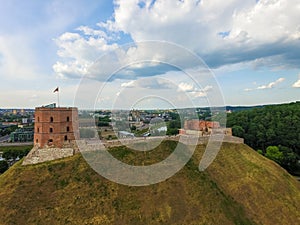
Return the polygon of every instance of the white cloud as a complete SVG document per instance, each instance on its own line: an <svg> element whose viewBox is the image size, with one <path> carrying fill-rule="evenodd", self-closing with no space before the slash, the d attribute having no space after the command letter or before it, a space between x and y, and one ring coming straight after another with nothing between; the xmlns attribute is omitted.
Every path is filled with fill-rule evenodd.
<svg viewBox="0 0 300 225"><path fill-rule="evenodd" d="M202 97L206 97L207 95L207 93L202 91L193 91L195 92L191 92L191 93L194 98Z"/></svg>
<svg viewBox="0 0 300 225"><path fill-rule="evenodd" d="M115 26L120 30L130 34L134 41L153 40L160 40L171 41L177 43L194 50L199 49L207 50L209 48L214 48L219 39L218 32L226 31L230 29L231 19L233 11L249 7L254 1L247 0L242 3L236 0L226 1L214 0L197 2L191 1L158 0L151 4L152 1L144 1L146 6L143 8L139 7L138 2L134 0L128 1L116 1L115 16Z"/></svg>
<svg viewBox="0 0 300 225"><path fill-rule="evenodd" d="M83 31L84 34L75 33L67 32L63 34L58 38L55 41L59 48L57 53L62 59L62 61L58 61L53 65L53 69L55 73L62 77L80 77L87 74L88 70L97 58L104 53L117 48L117 44L108 44L105 33L99 30L94 30L90 28L81 26L76 30Z"/></svg>
<svg viewBox="0 0 300 225"><path fill-rule="evenodd" d="M121 87L134 87L134 81L131 81L123 83L122 82Z"/></svg>
<svg viewBox="0 0 300 225"><path fill-rule="evenodd" d="M299 25L298 21L300 20L299 9L299 1L279 0L260 0L252 7L245 10L240 11L233 13L233 18L232 29L228 39L233 39L243 37L241 41L250 41L254 41L258 43L273 43L281 39L291 40L294 39L299 39Z"/></svg>
<svg viewBox="0 0 300 225"><path fill-rule="evenodd" d="M152 89L174 89L174 84L172 84L169 80L159 77L145 77L147 78L142 78L137 80L133 80L128 82L125 82L121 84L121 87L126 88L133 88Z"/></svg>
<svg viewBox="0 0 300 225"><path fill-rule="evenodd" d="M289 54L289 50L283 50L282 47L288 48L291 44L299 49L299 41L300 27L297 21L300 21L299 7L295 7L300 1L278 0L274 1L264 0L256 2L252 0L241 1L235 0L228 1L214 0L209 1L205 0L199 2L191 1L158 0L151 4L152 1L145 1L145 7L139 7L136 0L130 1L116 1L117 6L115 10L115 27L124 32L130 34L134 41L149 40L163 40L177 43L195 51L207 61L211 65L220 65L229 63L233 63L257 59L262 57ZM276 44L274 48L270 48L270 44Z"/></svg>
<svg viewBox="0 0 300 225"><path fill-rule="evenodd" d="M192 92L191 92L193 96L193 97L197 98L198 97L206 97L209 91L212 90L212 86L206 86L202 89L204 90L200 90L196 89Z"/></svg>
<svg viewBox="0 0 300 225"><path fill-rule="evenodd" d="M275 81L268 83L269 84L259 86L255 88L246 88L243 90L247 92L257 90L271 89L275 87L277 85L283 82L284 80L285 82L285 78L280 78ZM256 82L255 83L256 85Z"/></svg>
<svg viewBox="0 0 300 225"><path fill-rule="evenodd" d="M296 88L300 88L300 79L294 83L292 87Z"/></svg>
<svg viewBox="0 0 300 225"><path fill-rule="evenodd" d="M178 87L179 90L185 92L185 91L190 92L194 90L195 89L193 85L192 84L184 83L183 82L179 84Z"/></svg>
<svg viewBox="0 0 300 225"><path fill-rule="evenodd" d="M265 89L270 89L277 85L278 84L284 81L286 79L284 78L279 78L279 79L273 82L268 83L270 84L264 85L257 87L258 90Z"/></svg>
<svg viewBox="0 0 300 225"><path fill-rule="evenodd" d="M183 82L181 82L178 86L177 92L186 92L194 98L202 97L206 97L208 92L211 90L212 90L213 87L209 85L205 86L204 88L200 90L197 88L192 84L187 83Z"/></svg>
<svg viewBox="0 0 300 225"><path fill-rule="evenodd" d="M108 38L105 32L101 30L97 30L90 28L87 26L81 26L76 29L76 30L81 31L86 35L91 36L104 37L102 38L108 39Z"/></svg>
<svg viewBox="0 0 300 225"><path fill-rule="evenodd" d="M81 26L76 29L79 33L65 33L55 40L59 48L58 55L63 59L53 66L54 71L62 76L84 74L93 61L103 54L118 47L118 42L124 33L131 37L135 43L148 40L170 41L183 46L195 52L214 68L224 65L253 61L253 66L268 66L280 68L299 64L300 50L300 27L298 23L300 19L299 0L262 0L258 1L250 0L241 1L237 0L224 1L218 0L186 1L164 0L145 0L141 1L135 0L116 0L114 12L112 19L105 22L98 22L97 27L93 29L87 26ZM167 50L164 54L153 54L153 49L139 51L138 43L136 48L131 48L125 53L126 57L140 57L151 52L153 56L152 61L161 60L169 58ZM173 54L175 63L184 57Z"/></svg>
<svg viewBox="0 0 300 225"><path fill-rule="evenodd" d="M213 87L211 86L205 86L203 90L204 91L206 92L212 90Z"/></svg>
<svg viewBox="0 0 300 225"><path fill-rule="evenodd" d="M77 33L65 32L67 33L62 34L59 38L58 40L61 42L59 44L63 43L65 41L73 41L79 39L80 39L80 35Z"/></svg>

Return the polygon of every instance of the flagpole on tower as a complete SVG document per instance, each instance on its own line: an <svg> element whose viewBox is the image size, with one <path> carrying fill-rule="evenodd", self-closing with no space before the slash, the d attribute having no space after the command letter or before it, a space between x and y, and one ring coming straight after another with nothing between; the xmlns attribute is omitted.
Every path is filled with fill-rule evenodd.
<svg viewBox="0 0 300 225"><path fill-rule="evenodd" d="M59 91L57 91L58 104L58 107L60 107L59 96Z"/></svg>
<svg viewBox="0 0 300 225"><path fill-rule="evenodd" d="M57 92L57 99L58 107L60 107L59 100L59 87L57 87L54 91L54 93Z"/></svg>

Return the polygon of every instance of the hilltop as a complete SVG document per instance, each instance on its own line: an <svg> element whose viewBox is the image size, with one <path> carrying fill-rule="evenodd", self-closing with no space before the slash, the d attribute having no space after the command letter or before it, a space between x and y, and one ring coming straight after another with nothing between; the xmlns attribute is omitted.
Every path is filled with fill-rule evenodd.
<svg viewBox="0 0 300 225"><path fill-rule="evenodd" d="M198 165L205 148L205 145L198 145L193 157L182 170L167 180L158 184L142 187L130 187L114 183L102 177L92 170L80 154L64 159L34 165L22 166L22 161L17 163L0 176L0 224L132 224L236 224L300 224L300 183L298 182L277 164L265 158L246 145L242 144L224 143L215 161L203 172L198 171ZM165 141L158 148L146 153L140 152L136 153L124 147L111 148L111 154L123 161L132 164L150 164L160 160L170 154L177 143L173 141Z"/></svg>

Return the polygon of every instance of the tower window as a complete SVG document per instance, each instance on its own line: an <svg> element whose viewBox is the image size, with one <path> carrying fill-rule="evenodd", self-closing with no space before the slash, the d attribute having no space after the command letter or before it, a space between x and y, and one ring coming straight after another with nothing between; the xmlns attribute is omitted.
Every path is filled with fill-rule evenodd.
<svg viewBox="0 0 300 225"><path fill-rule="evenodd" d="M39 133L39 128L37 128L37 133Z"/></svg>
<svg viewBox="0 0 300 225"><path fill-rule="evenodd" d="M38 143L38 139L36 139L36 143Z"/></svg>
<svg viewBox="0 0 300 225"><path fill-rule="evenodd" d="M38 116L37 118L37 122L40 122L40 120Z"/></svg>
<svg viewBox="0 0 300 225"><path fill-rule="evenodd" d="M71 121L70 120L69 115L67 118L67 122Z"/></svg>
<svg viewBox="0 0 300 225"><path fill-rule="evenodd" d="M49 139L48 141L48 145L52 145L53 143L53 139Z"/></svg>
<svg viewBox="0 0 300 225"><path fill-rule="evenodd" d="M64 137L65 142L66 141L68 140L67 135L64 136Z"/></svg>
<svg viewBox="0 0 300 225"><path fill-rule="evenodd" d="M69 126L68 125L66 129L68 133L70 130Z"/></svg>
<svg viewBox="0 0 300 225"><path fill-rule="evenodd" d="M50 131L51 134L53 132L53 128L50 128L49 132Z"/></svg>
<svg viewBox="0 0 300 225"><path fill-rule="evenodd" d="M50 122L53 122L53 117L50 117Z"/></svg>

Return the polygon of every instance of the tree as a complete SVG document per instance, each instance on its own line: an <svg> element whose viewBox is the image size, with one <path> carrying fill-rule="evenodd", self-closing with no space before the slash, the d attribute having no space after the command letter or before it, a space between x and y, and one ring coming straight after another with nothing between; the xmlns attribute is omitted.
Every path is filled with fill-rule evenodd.
<svg viewBox="0 0 300 225"><path fill-rule="evenodd" d="M258 153L262 155L263 155L263 151L259 149L260 150L257 150Z"/></svg>
<svg viewBox="0 0 300 225"><path fill-rule="evenodd" d="M168 122L167 125L167 130L166 135L177 135L178 133L178 131L181 127L181 121L180 121L178 116L177 120L173 120ZM176 113L175 115L177 115Z"/></svg>
<svg viewBox="0 0 300 225"><path fill-rule="evenodd" d="M22 150L19 150L19 156L18 154L19 158L22 158L26 156L30 151L30 149L26 149Z"/></svg>
<svg viewBox="0 0 300 225"><path fill-rule="evenodd" d="M178 129L176 128L168 128L166 134L167 135L177 135L178 133Z"/></svg>
<svg viewBox="0 0 300 225"><path fill-rule="evenodd" d="M17 156L16 151L9 149L7 150L6 150L3 152L2 157L6 159L7 160L11 159L15 159Z"/></svg>
<svg viewBox="0 0 300 225"><path fill-rule="evenodd" d="M270 159L278 163L279 164L281 164L283 159L283 153L278 150L280 149L276 146L271 146L267 147L265 156Z"/></svg>
<svg viewBox="0 0 300 225"><path fill-rule="evenodd" d="M283 158L281 162L281 166L288 170L290 172L292 172L296 170L298 166L298 161L297 156L290 148L283 146L279 145L279 151L282 152L283 156Z"/></svg>
<svg viewBox="0 0 300 225"><path fill-rule="evenodd" d="M181 128L181 124L180 120L171 120L173 121L169 121L168 125L167 123L168 128L173 128L180 129Z"/></svg>
<svg viewBox="0 0 300 225"><path fill-rule="evenodd" d="M109 126L109 123L104 121L99 121L97 125L99 127L105 127Z"/></svg>
<svg viewBox="0 0 300 225"><path fill-rule="evenodd" d="M1 162L0 160L0 173L4 173L9 167L9 166L6 160L2 160Z"/></svg>

